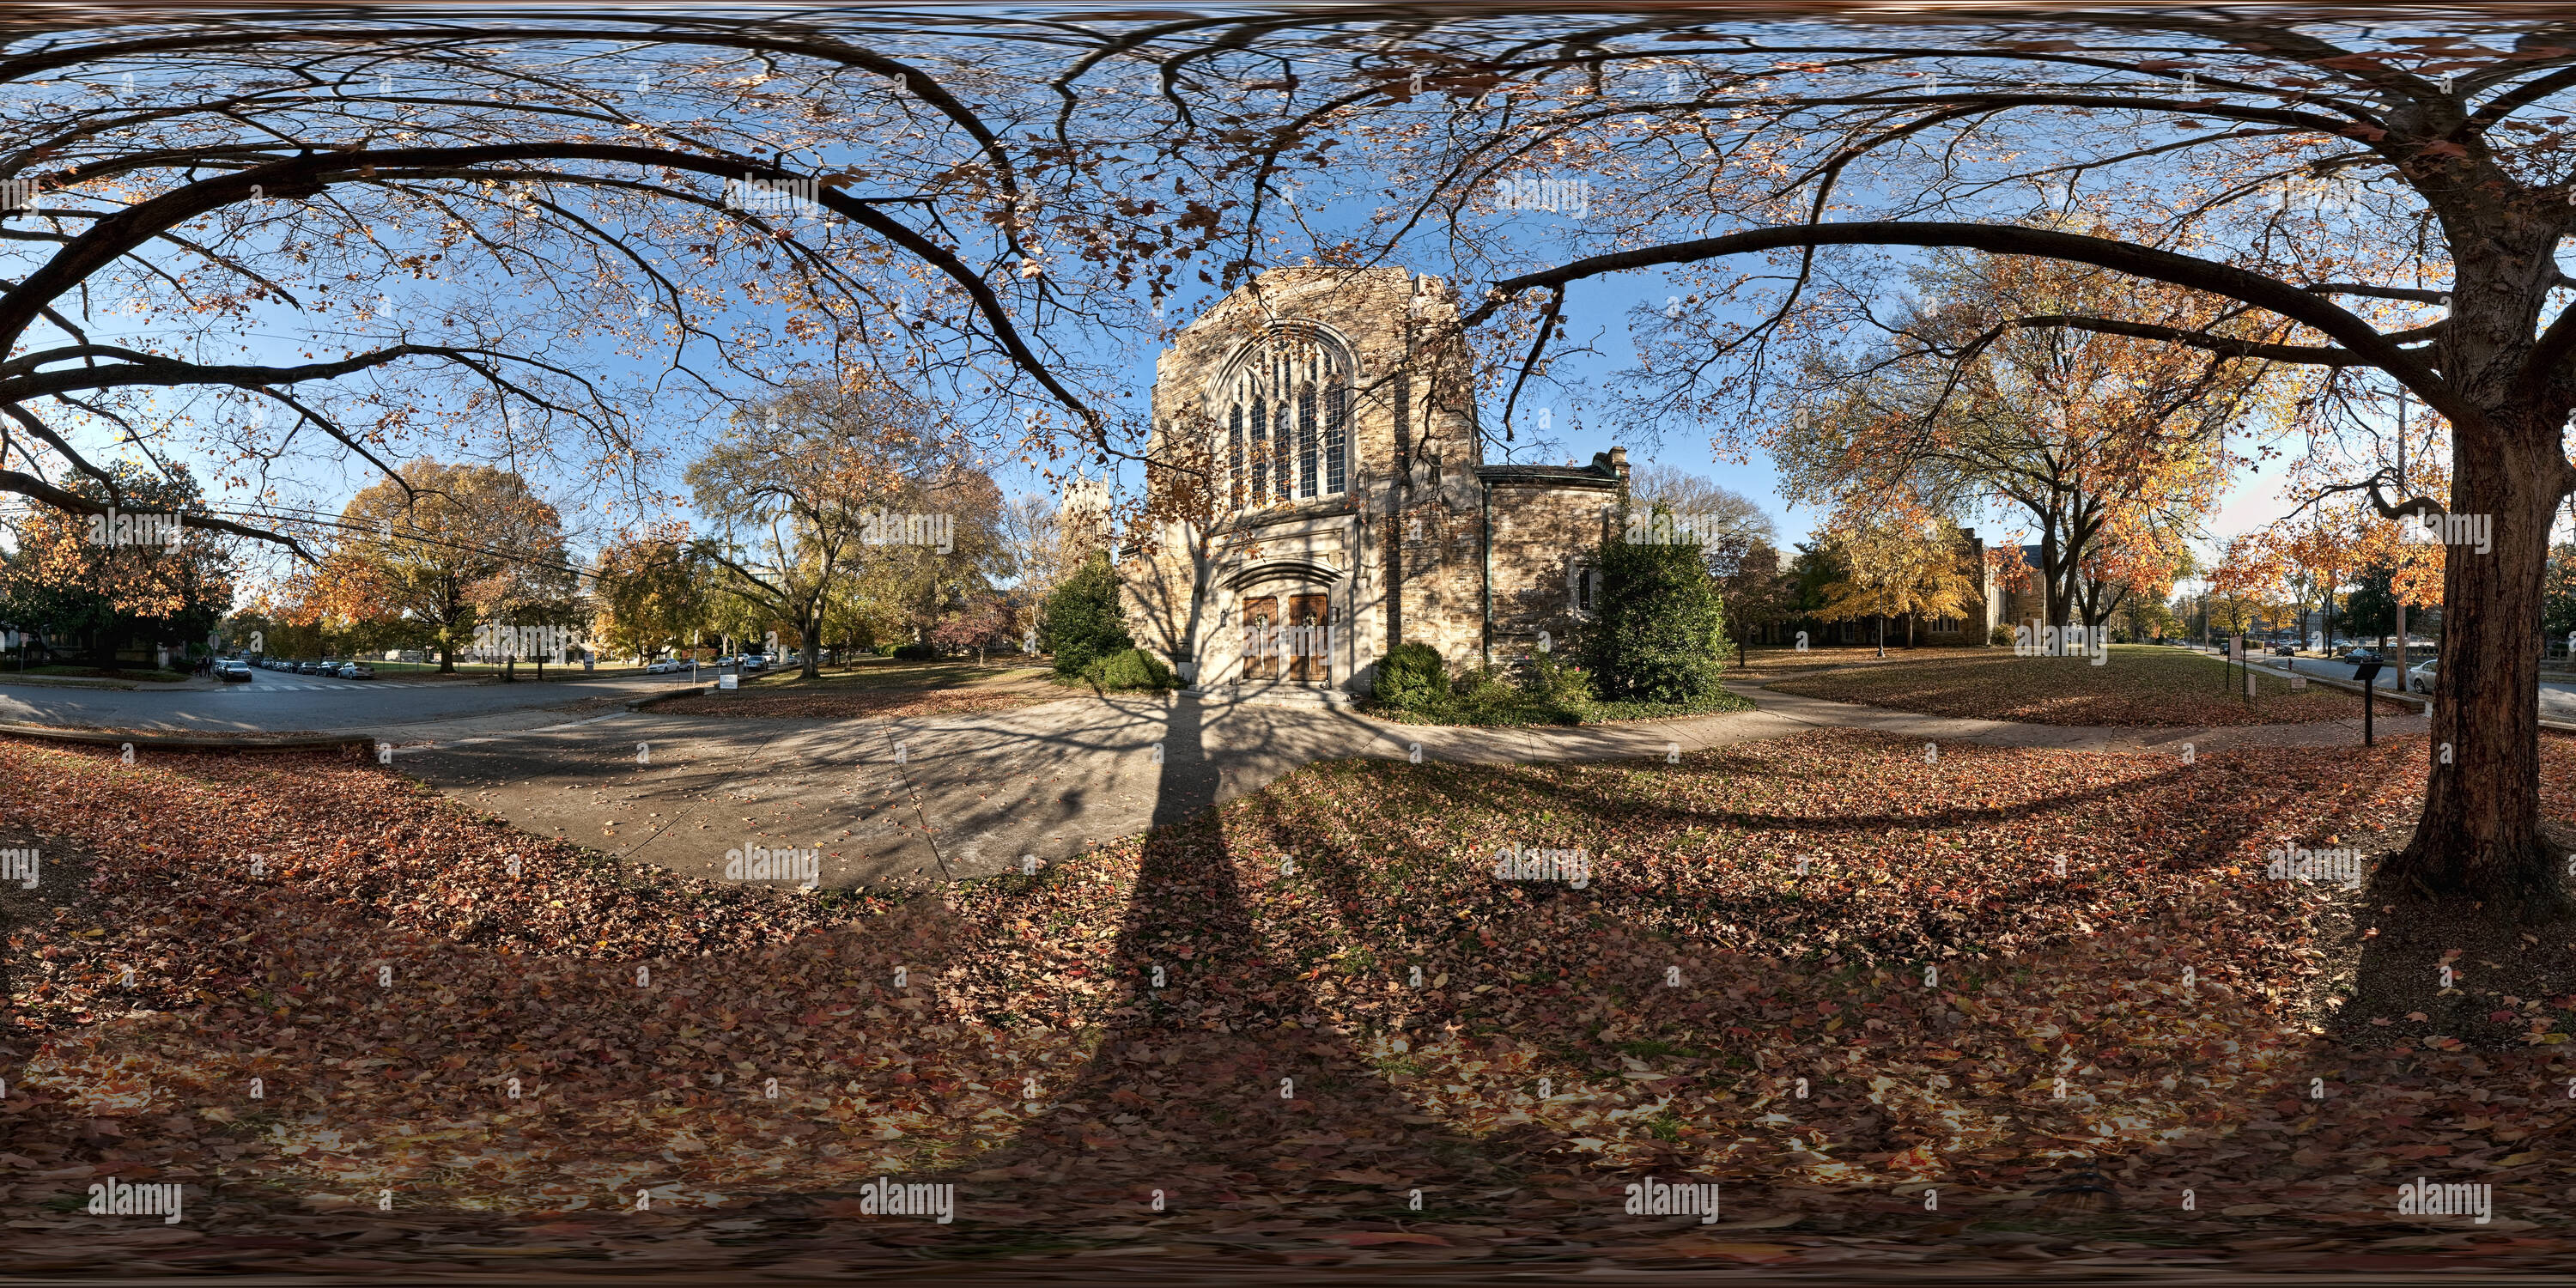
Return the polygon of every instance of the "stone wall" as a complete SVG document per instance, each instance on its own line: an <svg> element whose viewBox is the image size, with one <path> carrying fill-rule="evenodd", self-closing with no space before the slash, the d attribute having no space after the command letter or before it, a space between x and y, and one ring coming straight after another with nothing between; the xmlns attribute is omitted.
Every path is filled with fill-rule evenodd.
<svg viewBox="0 0 2576 1288"><path fill-rule="evenodd" d="M1494 652L1497 665L1526 658L1537 649L1539 633L1545 630L1553 650L1567 651L1584 615L1577 608L1575 577L1579 570L1598 567L1604 514L1617 506L1616 488L1578 485L1540 485L1498 482L1493 484Z"/></svg>

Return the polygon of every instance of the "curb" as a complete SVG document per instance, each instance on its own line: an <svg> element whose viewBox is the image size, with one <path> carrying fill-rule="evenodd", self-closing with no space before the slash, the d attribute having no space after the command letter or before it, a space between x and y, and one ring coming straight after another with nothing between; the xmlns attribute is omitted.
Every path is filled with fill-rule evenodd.
<svg viewBox="0 0 2576 1288"><path fill-rule="evenodd" d="M212 684L198 685L190 681L129 681L87 677L23 676L14 673L0 672L0 685L80 689L99 691L182 692L215 691L219 686Z"/></svg>
<svg viewBox="0 0 2576 1288"><path fill-rule="evenodd" d="M373 746L378 739L369 734L344 734L282 739L255 740L251 737L133 734L37 725L0 724L0 735L93 745L118 746L129 743L138 748L245 751L300 751Z"/></svg>
<svg viewBox="0 0 2576 1288"><path fill-rule="evenodd" d="M624 704L626 711L639 712L663 702L684 698L710 695L718 691L713 685L702 688L694 686L688 689L665 692L628 700Z"/></svg>

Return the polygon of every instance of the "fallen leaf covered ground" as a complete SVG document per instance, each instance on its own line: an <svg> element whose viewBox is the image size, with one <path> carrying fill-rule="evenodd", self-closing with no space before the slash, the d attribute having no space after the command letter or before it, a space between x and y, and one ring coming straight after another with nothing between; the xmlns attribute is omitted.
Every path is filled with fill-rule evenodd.
<svg viewBox="0 0 2576 1288"><path fill-rule="evenodd" d="M2150 645L2114 645L2100 666L2085 658L2015 657L2009 649L1893 651L1885 662L1861 660L1827 671L1786 675L1768 686L1779 692L1952 717L2070 726L2187 728L2355 720L2362 716L2360 693L2314 685L2292 692L2288 678L2256 671L2256 691L2250 700L2244 694L2242 672L2207 654ZM2382 718L2415 714L2418 708L2386 695L2375 699Z"/></svg>
<svg viewBox="0 0 2576 1288"><path fill-rule="evenodd" d="M2336 894L2262 876L2267 848L2341 844L2410 820L2423 741L2175 759L1956 746L1925 766L1910 741L1822 731L1659 762L1509 767L1317 764L1212 812L1049 868L900 902L660 878L482 820L358 756L153 754L128 768L110 751L0 741L9 846L37 837L51 867L37 892L11 889L0 1191L10 1267L405 1269L618 1261L657 1268L798 1267L1108 1252L1177 1263L1207 1253L1281 1263L1703 1259L1776 1268L2201 1264L2320 1269L2403 1256L2486 1266L2564 1264L2570 1225L2566 1032L2576 997L2509 999L2530 1047L2481 1055L2410 1037L2355 1052L2311 1032ZM75 1212L88 1183L105 1176L190 1186L186 1223ZM2395 1186L2418 1176L2493 1184L2495 1221L2395 1216ZM1719 1222L1627 1214L1622 1186L1649 1178L1722 1184ZM881 1176L957 1187L954 1223L862 1214L860 1185ZM2545 739L2551 809L2576 802L2576 744ZM1496 879L1502 849L1575 869L1585 883ZM2090 1169L2101 1190L2048 1195Z"/></svg>

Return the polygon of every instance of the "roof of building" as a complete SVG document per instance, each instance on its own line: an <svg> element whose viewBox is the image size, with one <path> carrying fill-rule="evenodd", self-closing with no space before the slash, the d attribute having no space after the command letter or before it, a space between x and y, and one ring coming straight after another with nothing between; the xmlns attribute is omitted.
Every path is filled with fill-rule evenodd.
<svg viewBox="0 0 2576 1288"><path fill-rule="evenodd" d="M1477 477L1490 484L1549 484L1580 487L1617 487L1621 480L1608 452L1597 453L1589 466L1550 466L1501 464L1476 466Z"/></svg>

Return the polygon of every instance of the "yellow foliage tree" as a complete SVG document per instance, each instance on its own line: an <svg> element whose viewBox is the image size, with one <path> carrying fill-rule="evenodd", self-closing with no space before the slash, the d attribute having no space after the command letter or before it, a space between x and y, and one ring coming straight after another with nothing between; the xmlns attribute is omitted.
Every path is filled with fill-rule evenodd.
<svg viewBox="0 0 2576 1288"><path fill-rule="evenodd" d="M1848 515L1829 526L1825 546L1840 575L1823 587L1827 602L1817 615L1827 620L1879 619L1879 654L1884 656L1885 618L1964 615L1977 598L1977 584L1963 569L1964 536L1954 523L1917 513L1873 520ZM1910 619L1907 643L1912 644Z"/></svg>

